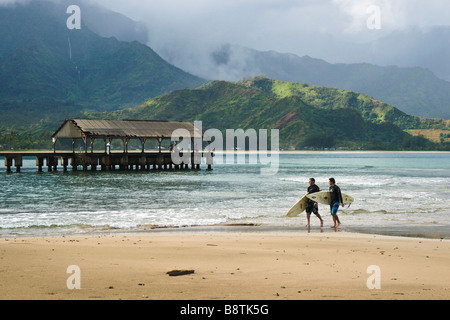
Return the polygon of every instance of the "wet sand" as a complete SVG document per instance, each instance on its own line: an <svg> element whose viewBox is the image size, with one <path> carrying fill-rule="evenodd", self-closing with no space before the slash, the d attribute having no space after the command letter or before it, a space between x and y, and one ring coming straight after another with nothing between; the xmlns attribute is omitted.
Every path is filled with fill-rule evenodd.
<svg viewBox="0 0 450 320"><path fill-rule="evenodd" d="M448 299L450 295L450 241L343 233L250 232L231 232L222 233L204 232L166 232L38 238L0 239L0 299L89 300L244 300L372 299ZM367 283L369 278L374 279L377 274L367 273L369 266L379 266L381 289L369 289ZM192 270L196 273L171 278L167 273L174 270ZM81 289L70 290L66 284L70 276L72 285L81 284ZM77 272L68 274L68 266L79 266L79 278ZM378 282L368 281L374 285Z"/></svg>

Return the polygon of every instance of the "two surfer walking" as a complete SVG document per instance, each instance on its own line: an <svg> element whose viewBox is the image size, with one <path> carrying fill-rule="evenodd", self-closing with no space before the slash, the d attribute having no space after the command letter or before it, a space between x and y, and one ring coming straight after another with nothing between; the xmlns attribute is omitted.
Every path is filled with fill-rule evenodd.
<svg viewBox="0 0 450 320"><path fill-rule="evenodd" d="M329 178L329 191L325 191L321 192L319 187L315 184L315 179L311 178L309 181L309 186L307 190L307 194L302 197L287 213L287 217L293 218L298 216L306 210L308 223L305 227L310 228L311 222L311 216L313 212L321 221L321 227L323 227L324 222L319 213L318 203L330 205L334 226L331 228L338 228L341 224L340 220L338 216L339 207L352 204L355 200L354 198L341 192L340 188L337 186L334 178Z"/></svg>
<svg viewBox="0 0 450 320"><path fill-rule="evenodd" d="M331 203L330 207L334 225L332 228L340 227L341 223L337 214L340 206L344 207L344 202L340 188L336 184L335 178L329 178L329 190L331 199ZM310 222L311 214L313 213L320 219L321 223L321 227L323 227L324 222L320 214L319 215L318 203L313 200L308 199L306 210L308 223L306 227L309 228L311 224ZM315 193L320 192L320 188L316 185L314 177L309 180L309 186L307 190L308 195Z"/></svg>

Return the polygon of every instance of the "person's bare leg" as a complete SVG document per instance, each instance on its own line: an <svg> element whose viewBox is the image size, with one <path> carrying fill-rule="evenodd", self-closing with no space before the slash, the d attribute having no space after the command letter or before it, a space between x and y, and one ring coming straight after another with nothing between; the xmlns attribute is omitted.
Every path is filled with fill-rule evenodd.
<svg viewBox="0 0 450 320"><path fill-rule="evenodd" d="M321 227L325 226L324 225L324 222L320 214L317 213L316 216L320 219L321 223Z"/></svg>
<svg viewBox="0 0 450 320"><path fill-rule="evenodd" d="M337 228L338 227L337 222L337 218L336 220L337 216L336 215L332 215L333 221L333 225L334 223L333 227L330 228Z"/></svg>

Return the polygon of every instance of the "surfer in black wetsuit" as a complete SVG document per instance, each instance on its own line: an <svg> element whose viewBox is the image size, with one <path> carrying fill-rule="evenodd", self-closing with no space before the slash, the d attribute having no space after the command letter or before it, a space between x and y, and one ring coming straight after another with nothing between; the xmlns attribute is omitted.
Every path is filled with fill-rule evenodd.
<svg viewBox="0 0 450 320"><path fill-rule="evenodd" d="M310 226L310 221L311 213L313 213L320 219L321 223L321 227L323 227L323 220L319 213L318 204L312 200L308 199L308 203L306 209L308 223L306 227L309 228ZM312 178L309 181L309 185L310 185L307 190L308 194L317 193L315 192L320 192L320 188L315 184L315 180L316 179Z"/></svg>
<svg viewBox="0 0 450 320"><path fill-rule="evenodd" d="M341 192L340 188L335 184L336 182L334 178L330 178L329 181L330 186L329 190L331 193L331 213L333 218L334 226L331 228L335 228L340 227L341 223L337 214L340 206L344 207L344 203Z"/></svg>

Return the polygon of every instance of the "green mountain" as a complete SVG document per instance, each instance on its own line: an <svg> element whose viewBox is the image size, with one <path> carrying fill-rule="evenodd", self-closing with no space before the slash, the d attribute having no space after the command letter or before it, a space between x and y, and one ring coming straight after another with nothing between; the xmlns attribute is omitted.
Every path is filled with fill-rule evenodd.
<svg viewBox="0 0 450 320"><path fill-rule="evenodd" d="M391 106L365 95L348 91L273 80L262 77L258 77L246 81L236 82L214 81L193 90L179 90L149 100L141 106L116 112L87 114L85 116L93 118L122 120L129 119L146 119L180 121L189 121L202 120L204 128L229 129L280 129L281 145L283 149L322 148L340 147L354 149L415 149L419 150L439 148L425 137L414 137L405 131L417 129L440 130L450 133L450 121L422 118L410 116Z"/></svg>
<svg viewBox="0 0 450 320"><path fill-rule="evenodd" d="M27 127L32 124L50 120L59 121L64 118L74 116L85 110L105 111L134 106L142 103L148 99L178 89L195 87L205 81L167 63L150 48L136 41L128 42L120 41L113 37L104 38L91 31L82 19L82 30L69 30L65 24L69 16L66 12L68 6L44 1L33 1L27 3L0 7L0 114L0 131ZM82 12L87 10L80 4Z"/></svg>

